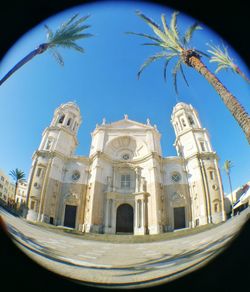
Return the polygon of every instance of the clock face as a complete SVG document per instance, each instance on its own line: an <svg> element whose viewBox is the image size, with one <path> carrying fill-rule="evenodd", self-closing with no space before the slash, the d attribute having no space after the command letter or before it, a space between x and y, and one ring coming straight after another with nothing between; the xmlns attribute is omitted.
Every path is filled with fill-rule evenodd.
<svg viewBox="0 0 250 292"><path fill-rule="evenodd" d="M129 155L127 154L125 154L121 157L125 160L128 160L129 159Z"/></svg>
<svg viewBox="0 0 250 292"><path fill-rule="evenodd" d="M172 181L177 182L179 182L181 179L181 175L178 173L173 173L171 177L172 179Z"/></svg>
<svg viewBox="0 0 250 292"><path fill-rule="evenodd" d="M76 181L80 178L80 174L79 171L74 171L72 175L72 180Z"/></svg>

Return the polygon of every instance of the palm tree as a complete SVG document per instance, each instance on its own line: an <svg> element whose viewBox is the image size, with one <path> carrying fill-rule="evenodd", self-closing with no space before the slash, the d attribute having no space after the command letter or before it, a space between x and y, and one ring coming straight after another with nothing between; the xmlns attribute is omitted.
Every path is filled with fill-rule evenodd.
<svg viewBox="0 0 250 292"><path fill-rule="evenodd" d="M14 199L14 203L16 199L16 195L18 184L20 181L24 180L25 176L24 172L21 170L17 168L15 170L11 170L9 174L13 179L15 183Z"/></svg>
<svg viewBox="0 0 250 292"><path fill-rule="evenodd" d="M234 62L232 58L229 55L227 48L224 46L223 45L223 50L218 46L214 46L210 44L207 45L212 49L208 50L208 52L212 55L210 59L210 62L214 62L218 63L218 66L215 72L216 73L223 69L230 69L235 73L239 74L245 81L250 84L250 80L240 69Z"/></svg>
<svg viewBox="0 0 250 292"><path fill-rule="evenodd" d="M226 173L228 177L230 189L232 206L232 217L233 215L233 194L231 180L231 170L233 166L232 162L230 160L226 160L223 165L223 168Z"/></svg>
<svg viewBox="0 0 250 292"><path fill-rule="evenodd" d="M143 70L151 63L159 59L164 59L164 77L166 80L166 70L170 61L175 59L176 63L172 71L174 84L177 94L177 74L179 71L187 84L187 81L183 69L183 64L194 69L204 77L215 89L228 109L236 120L244 132L247 139L250 145L250 118L248 114L236 98L227 89L214 74L212 74L201 60L202 55L207 55L202 52L189 46L190 41L195 31L202 28L196 23L195 23L186 30L185 34L181 36L177 27L177 18L178 12L174 12L172 15L169 28L166 22L165 16L161 15L162 28L159 26L152 20L139 11L135 12L141 19L147 23L154 32L154 36L143 33L128 32L128 34L136 35L150 40L150 42L143 45L159 47L161 52L158 52L154 55L148 58L141 67L138 73L138 78L139 78Z"/></svg>
<svg viewBox="0 0 250 292"><path fill-rule="evenodd" d="M84 49L75 43L75 41L92 36L91 34L82 32L91 26L87 25L82 24L90 17L88 16L78 18L78 14L76 14L64 23L57 29L55 33L46 25L45 26L47 33L47 42L40 44L36 49L32 51L16 64L0 81L0 86L14 73L25 64L33 58L38 55L43 53L48 50L49 50L59 63L61 65L65 64L64 63L62 56L57 52L56 48L60 47L74 49L78 51L83 53Z"/></svg>

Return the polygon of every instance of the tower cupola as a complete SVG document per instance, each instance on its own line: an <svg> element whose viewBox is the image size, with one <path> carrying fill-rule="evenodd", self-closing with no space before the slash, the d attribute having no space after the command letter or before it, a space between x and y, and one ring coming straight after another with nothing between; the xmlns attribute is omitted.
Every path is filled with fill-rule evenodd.
<svg viewBox="0 0 250 292"><path fill-rule="evenodd" d="M70 131L75 134L77 134L77 132L81 123L82 119L81 118L80 110L76 103L72 102L67 102L69 103L63 104L56 109L54 113L54 117L53 118L50 126L53 127L62 127L69 130Z"/></svg>

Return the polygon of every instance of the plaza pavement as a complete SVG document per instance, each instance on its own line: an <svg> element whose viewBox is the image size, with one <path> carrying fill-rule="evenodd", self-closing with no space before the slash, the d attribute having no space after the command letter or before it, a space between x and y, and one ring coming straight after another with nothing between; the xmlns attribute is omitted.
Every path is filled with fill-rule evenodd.
<svg viewBox="0 0 250 292"><path fill-rule="evenodd" d="M97 285L101 287L125 288L132 287L145 287L163 283L177 278L198 268L205 264L225 248L238 233L249 215L250 211L249 207L240 214L234 217L226 222L206 231L174 239L147 243L115 243L87 240L67 234L56 233L43 227L29 224L26 220L13 216L0 207L0 214L3 218L5 222L13 240L21 249L26 254L42 266L65 277L91 285Z"/></svg>

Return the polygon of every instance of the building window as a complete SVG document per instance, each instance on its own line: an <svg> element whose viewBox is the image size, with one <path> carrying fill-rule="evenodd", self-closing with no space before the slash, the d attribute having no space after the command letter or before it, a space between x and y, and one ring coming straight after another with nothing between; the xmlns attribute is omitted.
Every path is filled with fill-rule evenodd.
<svg viewBox="0 0 250 292"><path fill-rule="evenodd" d="M181 180L181 176L180 173L176 172L174 172L173 174L172 172L171 178L173 182L177 183Z"/></svg>
<svg viewBox="0 0 250 292"><path fill-rule="evenodd" d="M62 124L64 120L65 116L66 115L63 115L59 118L58 123L61 124Z"/></svg>
<svg viewBox="0 0 250 292"><path fill-rule="evenodd" d="M72 175L72 180L76 181L79 180L80 176L80 172L77 170L75 170Z"/></svg>
<svg viewBox="0 0 250 292"><path fill-rule="evenodd" d="M127 153L123 155L122 158L124 160L128 160L129 158L129 153L128 155Z"/></svg>
<svg viewBox="0 0 250 292"><path fill-rule="evenodd" d="M213 180L214 180L214 172L212 171L209 172L210 176L210 179Z"/></svg>
<svg viewBox="0 0 250 292"><path fill-rule="evenodd" d="M4 181L4 177L2 175L1 177L1 181Z"/></svg>
<svg viewBox="0 0 250 292"><path fill-rule="evenodd" d="M53 141L50 137L47 141L46 147L45 148L46 150L50 150L52 145L52 143Z"/></svg>
<svg viewBox="0 0 250 292"><path fill-rule="evenodd" d="M182 117L181 121L183 126L186 127L186 123L184 119Z"/></svg>
<svg viewBox="0 0 250 292"><path fill-rule="evenodd" d="M39 177L41 176L42 167L41 169L40 166L37 170L36 176Z"/></svg>
<svg viewBox="0 0 250 292"><path fill-rule="evenodd" d="M201 151L206 151L205 147L205 143L204 142L200 142Z"/></svg>
<svg viewBox="0 0 250 292"><path fill-rule="evenodd" d="M69 118L67 122L67 126L70 126L71 122L71 118Z"/></svg>
<svg viewBox="0 0 250 292"><path fill-rule="evenodd" d="M218 204L219 203L215 203L214 206L214 212L218 212L219 211Z"/></svg>
<svg viewBox="0 0 250 292"><path fill-rule="evenodd" d="M40 186L39 185L36 181L34 184L34 187L37 189L39 189Z"/></svg>
<svg viewBox="0 0 250 292"><path fill-rule="evenodd" d="M121 187L122 189L126 189L130 188L131 179L129 174L127 175L121 175Z"/></svg>
<svg viewBox="0 0 250 292"><path fill-rule="evenodd" d="M190 116L188 116L188 121L190 126L194 125L194 121L192 117Z"/></svg>
<svg viewBox="0 0 250 292"><path fill-rule="evenodd" d="M35 202L33 201L31 201L30 209L34 210L35 204Z"/></svg>

